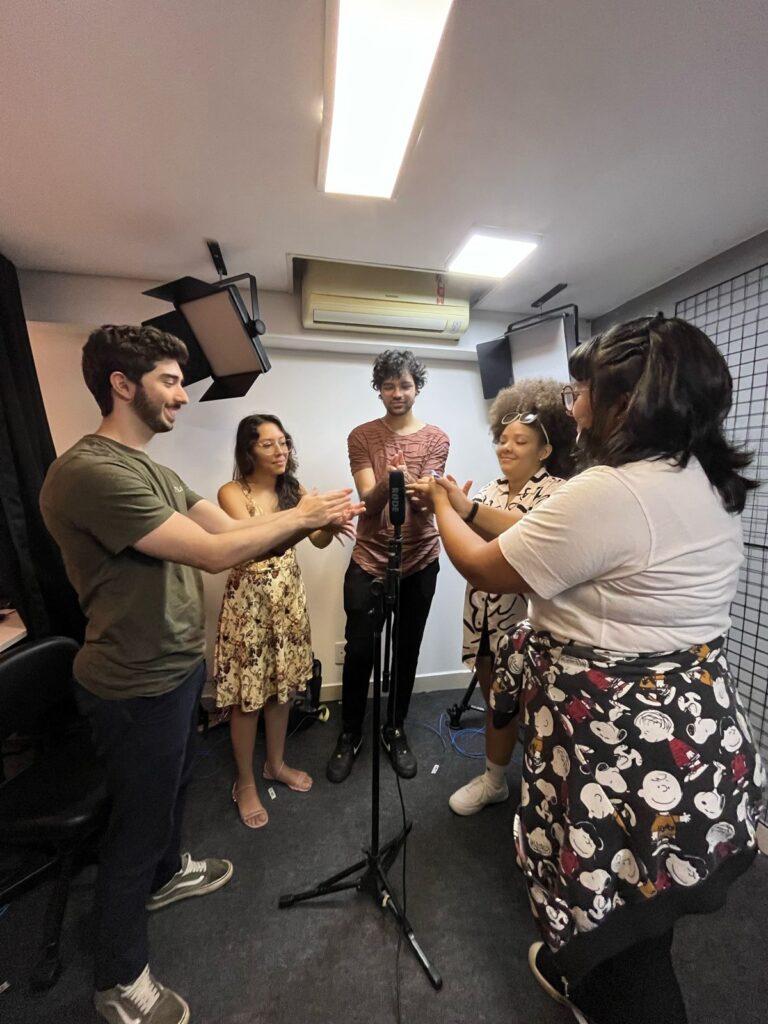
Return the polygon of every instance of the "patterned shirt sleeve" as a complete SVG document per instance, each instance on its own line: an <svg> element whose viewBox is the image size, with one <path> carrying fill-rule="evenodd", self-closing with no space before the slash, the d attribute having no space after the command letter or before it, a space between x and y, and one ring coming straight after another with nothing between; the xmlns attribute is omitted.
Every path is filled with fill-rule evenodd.
<svg viewBox="0 0 768 1024"><path fill-rule="evenodd" d="M366 432L356 427L348 436L348 453L351 472L353 476L362 469L368 468L372 468L372 462Z"/></svg>
<svg viewBox="0 0 768 1024"><path fill-rule="evenodd" d="M436 435L430 445L423 467L423 474L426 475L434 472L440 475L444 473L446 463L448 458L449 450L449 439L446 433L441 430L436 432Z"/></svg>

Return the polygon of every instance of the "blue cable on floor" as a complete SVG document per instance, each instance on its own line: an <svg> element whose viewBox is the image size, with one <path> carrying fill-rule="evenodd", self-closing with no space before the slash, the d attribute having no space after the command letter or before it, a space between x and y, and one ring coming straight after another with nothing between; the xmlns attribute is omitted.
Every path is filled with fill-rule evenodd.
<svg viewBox="0 0 768 1024"><path fill-rule="evenodd" d="M485 750L478 752L467 750L458 742L459 737L485 735L485 727L477 727L454 730L448 729L448 736L452 749L461 756L471 759L485 759ZM449 718L446 713L442 712L439 719L437 728L428 723L416 721L413 724L433 732L440 738L444 752L447 748L444 730Z"/></svg>

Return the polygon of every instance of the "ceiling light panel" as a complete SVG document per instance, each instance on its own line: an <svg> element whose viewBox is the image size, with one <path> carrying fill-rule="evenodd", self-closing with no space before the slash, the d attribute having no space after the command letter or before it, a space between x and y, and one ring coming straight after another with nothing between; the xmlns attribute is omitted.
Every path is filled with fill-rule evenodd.
<svg viewBox="0 0 768 1024"><path fill-rule="evenodd" d="M449 272L500 279L505 277L537 247L538 242L530 238L512 238L489 233L475 232L470 236L461 249L448 265Z"/></svg>
<svg viewBox="0 0 768 1024"><path fill-rule="evenodd" d="M450 9L453 0L338 0L338 24L330 138L324 178L320 186L327 192L386 198L391 198Z"/></svg>

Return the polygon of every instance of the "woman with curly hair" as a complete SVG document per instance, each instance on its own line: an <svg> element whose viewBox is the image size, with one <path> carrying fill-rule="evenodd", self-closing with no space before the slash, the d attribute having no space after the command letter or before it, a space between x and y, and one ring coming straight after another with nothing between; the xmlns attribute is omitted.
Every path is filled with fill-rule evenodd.
<svg viewBox="0 0 768 1024"><path fill-rule="evenodd" d="M480 537L489 540L503 532L523 514L543 502L573 471L574 424L563 408L560 383L550 379L525 379L499 392L489 413L491 432L502 475L485 486L471 499L456 485L449 491L455 509ZM487 706L497 641L527 615L527 600L519 593L498 594L486 592L468 585L465 599L463 661L474 668ZM485 735L486 770L451 795L449 805L456 814L473 815L489 804L507 800L509 792L505 774L516 740L516 725L510 722L504 729L493 729L488 709Z"/></svg>
<svg viewBox="0 0 768 1024"><path fill-rule="evenodd" d="M227 580L218 625L214 667L218 708L231 708L230 730L237 775L231 792L242 822L251 829L266 825L269 817L259 798L253 770L253 756L260 709L264 710L266 741L265 779L278 781L299 792L307 792L314 782L307 773L285 765L284 751L290 704L295 693L312 675L312 650L305 591L294 548L290 546L260 560L250 561L231 570ZM254 414L241 420L236 435L234 479L219 489L218 503L232 518L247 519L296 506L305 492L296 476L297 462L292 440L276 415ZM310 532L309 539L315 547L325 548L335 536L354 535L350 527L334 525Z"/></svg>

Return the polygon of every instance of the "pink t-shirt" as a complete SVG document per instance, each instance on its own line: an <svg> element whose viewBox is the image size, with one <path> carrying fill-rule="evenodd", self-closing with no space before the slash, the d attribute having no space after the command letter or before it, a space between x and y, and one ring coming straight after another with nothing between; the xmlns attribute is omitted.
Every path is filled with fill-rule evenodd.
<svg viewBox="0 0 768 1024"><path fill-rule="evenodd" d="M416 478L431 472L443 473L449 450L449 437L440 428L428 424L412 434L400 435L391 430L380 418L357 426L348 436L348 452L352 475L366 468L372 469L377 483L387 475L387 467L398 452L402 453L409 473ZM439 556L440 548L439 539L433 515L416 511L407 501L405 521L402 528L402 575L406 576L424 568ZM351 557L363 570L375 576L383 576L388 562L388 545L393 533L387 503L378 514L361 514L357 524L357 540Z"/></svg>

